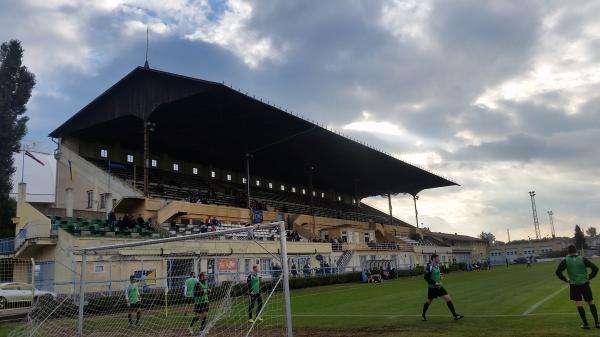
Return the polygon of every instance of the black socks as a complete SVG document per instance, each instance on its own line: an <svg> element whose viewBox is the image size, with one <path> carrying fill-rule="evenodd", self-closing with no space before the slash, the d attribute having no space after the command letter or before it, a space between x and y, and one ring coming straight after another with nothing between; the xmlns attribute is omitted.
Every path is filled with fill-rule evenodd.
<svg viewBox="0 0 600 337"><path fill-rule="evenodd" d="M422 315L423 316L425 316L430 304L427 302L425 302L423 306Z"/></svg>
<svg viewBox="0 0 600 337"><path fill-rule="evenodd" d="M195 322L199 320L199 317L195 316L194 318L193 316L191 323L190 322L190 327L194 327L192 326L196 323Z"/></svg>
<svg viewBox="0 0 600 337"><path fill-rule="evenodd" d="M588 324L583 306L578 306L577 309L581 319L584 325L585 326L589 325Z"/></svg>
<svg viewBox="0 0 600 337"><path fill-rule="evenodd" d="M453 316L457 316L456 312L455 311L454 305L453 305L452 301L450 301L446 302L446 303Z"/></svg>
<svg viewBox="0 0 600 337"><path fill-rule="evenodd" d="M206 321L207 319L208 318L204 317L201 323L201 330L204 330L206 325Z"/></svg>
<svg viewBox="0 0 600 337"><path fill-rule="evenodd" d="M595 305L596 304L590 304L590 310L594 319L596 325L597 323L598 325L598 316L597 309Z"/></svg>

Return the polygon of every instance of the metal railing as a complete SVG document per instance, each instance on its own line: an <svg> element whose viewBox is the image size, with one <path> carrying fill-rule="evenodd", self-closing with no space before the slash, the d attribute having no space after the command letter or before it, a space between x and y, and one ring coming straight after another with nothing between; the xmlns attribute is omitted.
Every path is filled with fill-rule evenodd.
<svg viewBox="0 0 600 337"><path fill-rule="evenodd" d="M15 250L15 240L14 238L11 238L7 239L0 239L0 254L9 254L14 252Z"/></svg>
<svg viewBox="0 0 600 337"><path fill-rule="evenodd" d="M366 243L332 243L331 245L333 251L354 250L378 250L383 251L387 250L402 251L410 252L414 251L413 246L409 244L389 243L380 243L372 242Z"/></svg>
<svg viewBox="0 0 600 337"><path fill-rule="evenodd" d="M14 251L18 250L26 241L30 239L43 238L49 238L52 236L51 229L51 224L40 224L30 223L21 229L17 235L14 240Z"/></svg>

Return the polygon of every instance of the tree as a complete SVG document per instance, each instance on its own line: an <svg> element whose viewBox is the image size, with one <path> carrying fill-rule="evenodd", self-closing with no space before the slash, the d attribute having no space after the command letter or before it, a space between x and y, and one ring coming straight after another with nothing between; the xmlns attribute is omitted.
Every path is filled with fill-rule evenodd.
<svg viewBox="0 0 600 337"><path fill-rule="evenodd" d="M574 237L576 249L580 251L583 250L585 243L585 238L584 234L579 225L577 225L576 224L575 229Z"/></svg>
<svg viewBox="0 0 600 337"><path fill-rule="evenodd" d="M20 41L12 40L0 45L0 237L14 236L14 228L11 219L15 214L14 200L10 199L9 194L12 189L11 176L15 171L13 153L19 151L20 142L26 132L26 124L29 117L23 116L26 111L26 105L31 95L32 89L35 84L35 76L22 65L23 51Z"/></svg>
<svg viewBox="0 0 600 337"><path fill-rule="evenodd" d="M590 237L596 237L597 235L597 229L594 227L590 227L586 230L586 234Z"/></svg>
<svg viewBox="0 0 600 337"><path fill-rule="evenodd" d="M478 236L482 239L488 241L490 245L494 243L495 241L495 235L490 232L486 233L487 232L483 232Z"/></svg>

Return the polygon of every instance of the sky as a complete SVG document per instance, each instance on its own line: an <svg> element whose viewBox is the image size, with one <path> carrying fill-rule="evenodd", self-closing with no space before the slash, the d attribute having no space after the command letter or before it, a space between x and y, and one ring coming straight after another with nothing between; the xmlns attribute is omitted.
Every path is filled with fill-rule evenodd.
<svg viewBox="0 0 600 337"><path fill-rule="evenodd" d="M557 235L572 235L574 225L600 226L598 207L600 203L600 113L594 106L600 99L600 23L597 19L600 1L427 1L357 1L135 0L0 0L0 23L0 40L20 39L25 49L25 63L38 79L28 107L29 131L24 141L49 154L55 146L46 135L136 66L144 63L146 32L149 28L149 61L152 68L229 84L344 133L409 162L455 180L460 186L422 191L418 197L419 221L431 230L476 235L484 231L494 233L499 240L507 240L506 230L510 229L511 239L535 237L528 191L535 190L542 237L550 235L547 212L553 210ZM41 166L26 158L26 179L38 194L52 193L52 164ZM393 215L414 225L412 196L398 195L393 198ZM387 211L387 199L375 196L365 202ZM50 163L52 155L43 155Z"/></svg>

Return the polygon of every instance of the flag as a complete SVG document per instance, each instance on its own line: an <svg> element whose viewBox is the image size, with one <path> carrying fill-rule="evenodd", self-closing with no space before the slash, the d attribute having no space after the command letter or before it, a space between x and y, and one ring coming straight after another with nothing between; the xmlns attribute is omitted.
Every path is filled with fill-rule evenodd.
<svg viewBox="0 0 600 337"><path fill-rule="evenodd" d="M45 166L44 162L43 162L37 158L31 153L29 151L25 150L25 155L26 155L34 160L40 164L40 165Z"/></svg>

